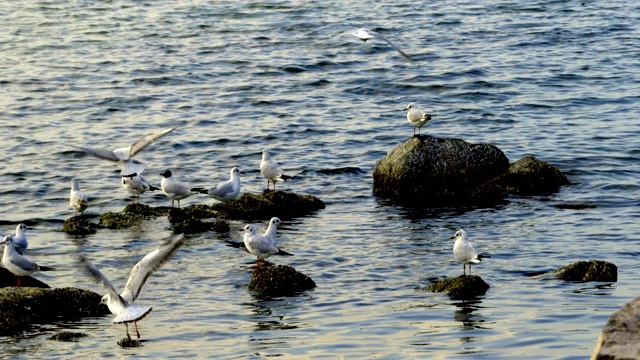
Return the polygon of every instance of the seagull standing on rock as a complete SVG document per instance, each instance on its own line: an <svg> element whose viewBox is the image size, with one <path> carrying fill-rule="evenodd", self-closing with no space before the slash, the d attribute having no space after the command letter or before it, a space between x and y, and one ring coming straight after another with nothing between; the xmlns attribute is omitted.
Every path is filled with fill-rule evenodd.
<svg viewBox="0 0 640 360"><path fill-rule="evenodd" d="M134 173L127 175L122 175L122 185L125 189L131 193L132 199L132 203L133 205L137 194L138 204L140 201L140 195L147 191L151 191L160 190L160 189L154 186L149 183L140 175L134 172Z"/></svg>
<svg viewBox="0 0 640 360"><path fill-rule="evenodd" d="M178 201L178 207L180 207L180 200L188 197L196 193L201 189L197 188L191 188L179 182L172 177L172 172L168 169L159 174L164 177L161 181L161 188L163 192L168 198L172 200L172 204L171 206L173 209L174 201Z"/></svg>
<svg viewBox="0 0 640 360"><path fill-rule="evenodd" d="M245 174L236 167L233 167L230 172L230 179L226 181L221 182L214 187L209 189L203 189L199 192L209 196L217 200L222 202L234 199L239 195L241 186L240 174Z"/></svg>
<svg viewBox="0 0 640 360"><path fill-rule="evenodd" d="M480 263L482 258L487 258L491 256L480 254L479 255L471 243L467 238L467 234L464 230L460 229L454 235L451 239L455 239L453 250L454 255L456 260L463 263L463 275L466 275L466 264L469 264L469 275L471 275L471 264L476 264Z"/></svg>
<svg viewBox="0 0 640 360"><path fill-rule="evenodd" d="M87 196L80 190L78 182L76 179L71 179L70 201L70 205L74 210L75 214L79 213L82 214L87 208L89 204L88 201Z"/></svg>
<svg viewBox="0 0 640 360"><path fill-rule="evenodd" d="M413 126L413 136L416 136L415 132L416 126L419 131L418 135L420 135L420 131L421 127L427 123L431 119L431 115L425 113L418 109L413 103L409 103L405 109L402 110L407 111L407 119L409 123Z"/></svg>
<svg viewBox="0 0 640 360"><path fill-rule="evenodd" d="M276 231L277 233L277 227L281 222L281 220L277 217L272 217L270 221L267 229L264 233L263 236L271 241L272 245L276 247L277 247L278 242L277 237Z"/></svg>
<svg viewBox="0 0 640 360"><path fill-rule="evenodd" d="M26 234L26 230L31 230L33 229L22 223L21 223L16 226L16 235L12 236L13 244L17 252L22 256L28 247L28 242Z"/></svg>
<svg viewBox="0 0 640 360"><path fill-rule="evenodd" d="M264 260L272 255L280 255L291 256L292 254L279 249L272 244L271 240L262 235L256 233L256 229L253 225L249 224L239 231L245 231L244 238L243 240L246 248L249 252L257 257L258 265L255 270L257 270L262 264Z"/></svg>
<svg viewBox="0 0 640 360"><path fill-rule="evenodd" d="M260 166L260 172L263 177L267 180L267 190L269 190L269 183L273 181L274 187L275 192L276 182L281 181L285 181L293 177L284 175L277 162L272 159L269 149L262 149L262 158Z"/></svg>
<svg viewBox="0 0 640 360"><path fill-rule="evenodd" d="M38 271L50 271L55 269L49 267L41 266L28 260L17 252L14 245L12 236L7 234L0 242L0 244L4 244L4 250L2 258L2 263L7 270L16 275L17 275L18 279L16 287L21 287L21 276L27 276Z"/></svg>

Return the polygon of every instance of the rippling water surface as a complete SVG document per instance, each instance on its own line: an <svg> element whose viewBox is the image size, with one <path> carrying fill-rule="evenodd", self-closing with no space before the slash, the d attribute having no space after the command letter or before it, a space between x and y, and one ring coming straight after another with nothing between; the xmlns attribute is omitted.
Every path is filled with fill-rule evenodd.
<svg viewBox="0 0 640 360"><path fill-rule="evenodd" d="M151 277L138 302L155 308L139 325L145 341L142 348L122 349L115 344L125 333L109 316L36 326L19 336L1 337L2 357L43 358L147 357L294 358L587 358L609 314L640 294L638 254L640 175L639 125L640 7L633 1L434 2L395 1L391 4L344 1L133 2L54 1L4 1L0 15L3 30L0 39L0 152L5 157L0 167L0 232L9 233L21 221L38 229L30 233L30 259L59 269L35 276L55 287L74 286L102 292L101 288L77 272L73 256L79 247L119 286L123 286L131 266L170 235L168 220L161 218L124 231L104 230L83 239L61 233L61 223L72 214L68 206L69 180L75 176L91 199L90 216L123 209L129 199L120 185L117 166L81 155L70 144L110 148L125 146L156 128L179 127L137 156L147 164L146 177L158 185L163 168L171 168L180 180L202 186L225 179L233 165L244 169L243 192L259 193L265 185L258 171L261 149L267 146L294 180L280 185L280 189L319 196L328 206L316 215L285 221L280 232L282 247L297 256L273 259L311 276L319 287L294 297L262 298L247 290L253 258L223 242L242 238L238 231L194 235L171 262ZM488 142L500 147L513 162L527 153L557 165L573 184L545 197L511 197L505 205L490 209L442 210L406 208L371 196L374 163L413 133L401 109L411 101L436 115L422 131L438 137L458 137L474 143ZM485 297L464 303L422 290L432 279L459 276L460 265L452 260L450 236L459 228L466 229L477 248L494 256L473 270L492 286ZM619 266L618 283L569 283L529 275L595 257ZM342 33L363 26L381 32L414 57L410 64L382 41L363 42ZM75 343L59 343L45 339L62 329L89 334ZM168 205L168 200L159 193L143 195L143 202L155 206ZM183 205L212 202L204 197L191 197Z"/></svg>

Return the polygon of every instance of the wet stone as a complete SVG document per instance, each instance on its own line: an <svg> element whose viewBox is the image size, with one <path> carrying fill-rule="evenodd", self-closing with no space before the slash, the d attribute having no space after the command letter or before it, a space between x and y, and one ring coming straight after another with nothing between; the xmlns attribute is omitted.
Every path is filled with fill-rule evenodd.
<svg viewBox="0 0 640 360"><path fill-rule="evenodd" d="M173 234L192 234L210 231L222 232L222 233L230 231L229 223L223 220L207 221L203 221L196 219L186 219L179 223L173 225Z"/></svg>
<svg viewBox="0 0 640 360"><path fill-rule="evenodd" d="M100 225L104 226L110 229L125 229L130 227L138 223L146 217L138 214L121 212L121 213L108 212L101 215L99 220Z"/></svg>
<svg viewBox="0 0 640 360"><path fill-rule="evenodd" d="M96 230L99 226L91 223L81 216L75 216L68 219L64 222L62 227L62 231L70 235L77 235L82 236L94 234L96 233Z"/></svg>
<svg viewBox="0 0 640 360"><path fill-rule="evenodd" d="M123 209L123 213L135 214L147 217L155 217L166 216L169 212L168 208L162 207L153 207L142 204L136 203L134 204L129 204Z"/></svg>
<svg viewBox="0 0 640 360"><path fill-rule="evenodd" d="M311 278L297 271L292 267L280 265L273 265L266 262L260 267L253 271L251 281L248 286L249 290L259 292L263 294L275 296L280 295L290 295L315 288L316 284Z"/></svg>
<svg viewBox="0 0 640 360"><path fill-rule="evenodd" d="M472 299L478 296L483 296L490 287L483 279L476 275L462 275L455 278L442 280L432 284L427 287L427 290L435 292L445 292L453 299L459 300L466 299Z"/></svg>
<svg viewBox="0 0 640 360"><path fill-rule="evenodd" d="M117 342L118 345L124 348L140 347L141 346L141 342L135 339L130 339L126 337L123 338Z"/></svg>
<svg viewBox="0 0 640 360"><path fill-rule="evenodd" d="M582 282L598 281L603 282L617 282L617 266L609 262L598 260L594 260L590 261L579 261L575 263L558 269L553 272L557 277L565 281Z"/></svg>
<svg viewBox="0 0 640 360"><path fill-rule="evenodd" d="M48 338L49 340L62 341L68 342L71 341L87 336L86 334L66 331L63 331L59 333L52 336Z"/></svg>
<svg viewBox="0 0 640 360"><path fill-rule="evenodd" d="M276 216L282 219L287 219L309 215L325 208L325 203L316 197L311 195L301 195L290 192L268 190L264 190L261 194L257 195L246 193L242 194L239 198L221 203L212 205L212 208L217 212L218 217L230 219L243 220L267 220L272 217Z"/></svg>
<svg viewBox="0 0 640 360"><path fill-rule="evenodd" d="M0 267L0 288L9 287L15 287L17 284L17 276L12 273L4 267ZM22 276L20 281L22 287L50 288L47 284L35 278L28 276Z"/></svg>

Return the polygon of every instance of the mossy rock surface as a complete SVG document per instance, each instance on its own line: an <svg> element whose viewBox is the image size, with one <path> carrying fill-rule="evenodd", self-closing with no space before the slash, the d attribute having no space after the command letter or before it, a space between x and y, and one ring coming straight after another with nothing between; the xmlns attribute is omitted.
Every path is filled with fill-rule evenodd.
<svg viewBox="0 0 640 360"><path fill-rule="evenodd" d="M68 219L63 223L62 230L66 233L70 235L75 235L84 236L94 234L96 233L96 228L99 228L99 226L91 223L81 216L75 216Z"/></svg>
<svg viewBox="0 0 640 360"><path fill-rule="evenodd" d="M9 287L16 287L18 278L12 273L4 267L0 267L0 288ZM20 280L22 288L23 287L51 288L47 284L35 278L28 276L22 276Z"/></svg>
<svg viewBox="0 0 640 360"><path fill-rule="evenodd" d="M49 340L60 341L68 342L71 341L84 337L88 336L87 335L83 333L71 332L67 331L63 331L59 333L52 336L48 338Z"/></svg>
<svg viewBox="0 0 640 360"><path fill-rule="evenodd" d="M292 267L280 265L272 265L266 262L260 267L253 271L251 281L248 287L250 290L273 296L282 295L289 295L312 289L316 287L315 282L309 277L297 271Z"/></svg>
<svg viewBox="0 0 640 360"><path fill-rule="evenodd" d="M146 218L141 215L133 213L126 213L122 212L118 213L112 212L108 212L101 215L99 223L101 225L111 229L125 229L137 224L142 220Z"/></svg>
<svg viewBox="0 0 640 360"><path fill-rule="evenodd" d="M583 282L597 281L604 282L617 282L617 265L605 261L597 260L593 260L591 261L580 261L575 263L558 269L552 272L558 277L566 281Z"/></svg>
<svg viewBox="0 0 640 360"><path fill-rule="evenodd" d="M556 192L560 187L569 183L568 179L560 170L550 163L542 161L531 155L526 155L509 166L506 172L484 186L481 190L485 192L496 188L505 193L514 194L523 196L540 195Z"/></svg>
<svg viewBox="0 0 640 360"><path fill-rule="evenodd" d="M173 225L173 234L192 234L204 232L209 231L224 232L228 232L230 229L228 222L224 220L207 221L203 221L196 219L188 219Z"/></svg>
<svg viewBox="0 0 640 360"><path fill-rule="evenodd" d="M129 204L123 209L123 213L135 214L140 215L146 217L156 217L165 216L169 213L169 209L165 207L153 207L142 204L137 203L133 204Z"/></svg>
<svg viewBox="0 0 640 360"><path fill-rule="evenodd" d="M4 288L0 289L0 327L0 335L9 335L16 334L24 330L31 324L41 324L56 321L67 321L89 316L91 317L105 315L110 313L106 305L100 303L102 295L89 291L70 287L54 289L27 287L19 288Z"/></svg>
<svg viewBox="0 0 640 360"><path fill-rule="evenodd" d="M610 316L601 333L594 348L591 359L603 360L622 359L638 359L640 352L640 297L626 304L619 310Z"/></svg>
<svg viewBox="0 0 640 360"><path fill-rule="evenodd" d="M471 299L485 294L490 287L482 278L476 275L462 275L455 278L442 280L428 286L427 289L434 292L445 292L453 299Z"/></svg>
<svg viewBox="0 0 640 360"><path fill-rule="evenodd" d="M268 190L264 190L261 194L257 195L245 193L236 199L217 204L210 206L217 212L218 217L230 219L245 220L268 220L275 216L284 219L289 219L308 215L325 208L325 203L316 197L311 195L301 195L290 192Z"/></svg>
<svg viewBox="0 0 640 360"><path fill-rule="evenodd" d="M135 339L130 339L126 337L123 338L117 342L118 345L124 348L128 348L139 347L141 346L141 342L139 340Z"/></svg>

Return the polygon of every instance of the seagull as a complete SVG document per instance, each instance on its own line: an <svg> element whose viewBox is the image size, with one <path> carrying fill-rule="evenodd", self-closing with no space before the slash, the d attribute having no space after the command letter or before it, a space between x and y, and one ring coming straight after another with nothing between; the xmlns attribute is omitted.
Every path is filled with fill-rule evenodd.
<svg viewBox="0 0 640 360"><path fill-rule="evenodd" d="M281 220L277 217L272 217L270 220L269 225L267 229L264 233L263 236L271 241L271 244L275 247L277 247L278 240L277 239L276 233L278 224L280 224Z"/></svg>
<svg viewBox="0 0 640 360"><path fill-rule="evenodd" d="M460 229L454 235L451 239L455 239L455 243L453 248L453 252L456 260L463 263L463 275L466 275L465 271L466 269L466 264L469 264L469 271L471 276L471 263L476 263L474 264L480 263L482 258L487 258L491 256L476 253L477 252L471 243L467 238L467 234L464 230Z"/></svg>
<svg viewBox="0 0 640 360"><path fill-rule="evenodd" d="M415 137L415 128L417 127L419 131L420 136L420 128L430 120L431 120L432 115L427 114L419 110L413 103L409 103L403 111L407 111L407 119L409 123L413 126L414 134Z"/></svg>
<svg viewBox="0 0 640 360"><path fill-rule="evenodd" d="M175 180L172 176L172 172L168 169L159 174L164 177L161 181L161 188L163 192L166 196L172 200L172 208L176 199L178 203L178 207L180 207L180 200L188 197L200 191L200 188L191 188Z"/></svg>
<svg viewBox="0 0 640 360"><path fill-rule="evenodd" d="M258 266L255 268L258 269L264 260L272 255L280 255L291 256L292 254L279 249L272 244L271 240L262 235L256 233L256 229L253 225L249 224L239 231L245 231L244 238L244 245L249 252L257 257Z"/></svg>
<svg viewBox="0 0 640 360"><path fill-rule="evenodd" d="M260 172L263 177L267 180L267 190L269 190L269 183L273 181L275 191L276 182L281 181L285 181L293 177L282 174L282 171L276 161L271 158L270 151L266 148L262 150L262 158L260 166Z"/></svg>
<svg viewBox="0 0 640 360"><path fill-rule="evenodd" d="M5 268L18 277L16 288L21 286L21 276L26 276L38 271L50 271L55 269L49 267L41 266L28 260L17 252L14 246L14 241L13 236L7 234L0 242L0 244L4 244L4 252L2 258L2 262Z"/></svg>
<svg viewBox="0 0 640 360"><path fill-rule="evenodd" d="M142 163L135 161L132 157L159 138L175 130L178 127L174 127L155 131L141 138L128 147L120 148L112 150L97 149L86 147L73 146L76 148L85 152L86 153L105 160L109 160L118 163L121 168L121 175L129 175L133 173L141 174L145 167Z"/></svg>
<svg viewBox="0 0 640 360"><path fill-rule="evenodd" d="M153 191L161 189L151 185L140 175L134 172L134 173L126 175L121 175L122 181L122 185L125 189L131 193L132 199L132 204L136 203L135 202L135 197L137 194L138 204L140 200L140 195L147 191Z"/></svg>
<svg viewBox="0 0 640 360"><path fill-rule="evenodd" d="M83 194L79 187L77 179L72 179L71 182L70 201L70 205L74 210L75 213L79 213L81 214L85 211L88 206L88 201L87 196Z"/></svg>
<svg viewBox="0 0 640 360"><path fill-rule="evenodd" d="M235 199L239 195L241 186L240 175L245 173L240 171L237 167L233 167L230 172L230 179L227 181L221 182L213 188L200 190L200 192L209 196L215 199L223 202L229 200Z"/></svg>
<svg viewBox="0 0 640 360"><path fill-rule="evenodd" d="M386 42L391 46L402 56L407 60L411 62L411 57L400 49L394 44L385 36L381 34L367 29L363 27L363 28L358 29L354 32L350 33L360 39L364 42L371 39L378 39L382 40Z"/></svg>
<svg viewBox="0 0 640 360"><path fill-rule="evenodd" d="M12 236L14 246L17 252L22 256L27 249L28 245L26 234L26 230L33 230L25 224L21 223L16 226L16 235Z"/></svg>
<svg viewBox="0 0 640 360"><path fill-rule="evenodd" d="M141 289L150 275L161 267L169 258L184 243L184 235L182 234L175 237L168 243L153 251L142 258L131 270L128 280L122 293L119 294L115 288L107 278L84 256L80 254L80 261L88 273L93 277L95 281L104 285L108 292L102 297L101 302L106 304L111 312L116 316L113 320L114 323L124 323L126 328L127 338L131 340L128 330L128 323L134 322L138 339L141 337L137 327L137 321L141 320L151 312L152 308L145 306L138 306L133 303L138 297Z"/></svg>

